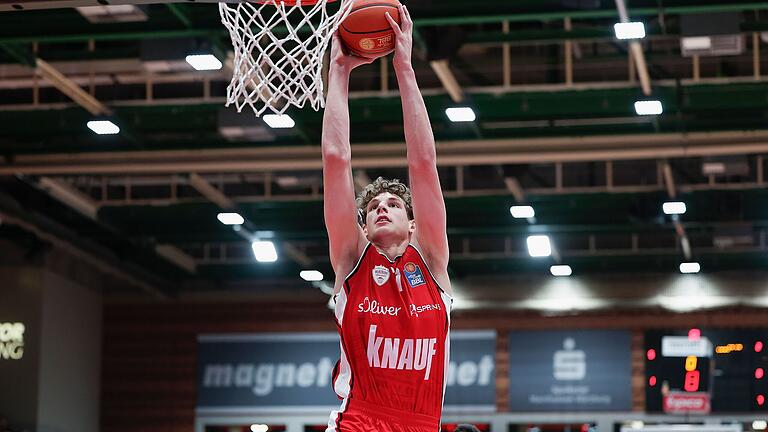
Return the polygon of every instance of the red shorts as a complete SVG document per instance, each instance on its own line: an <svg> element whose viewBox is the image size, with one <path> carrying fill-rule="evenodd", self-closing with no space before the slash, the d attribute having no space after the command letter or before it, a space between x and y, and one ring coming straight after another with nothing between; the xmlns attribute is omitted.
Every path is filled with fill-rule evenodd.
<svg viewBox="0 0 768 432"><path fill-rule="evenodd" d="M363 401L350 399L346 410L338 415L335 424L335 428L329 426L326 432L334 430L338 432L439 432L440 426L440 419L436 417L377 406Z"/></svg>

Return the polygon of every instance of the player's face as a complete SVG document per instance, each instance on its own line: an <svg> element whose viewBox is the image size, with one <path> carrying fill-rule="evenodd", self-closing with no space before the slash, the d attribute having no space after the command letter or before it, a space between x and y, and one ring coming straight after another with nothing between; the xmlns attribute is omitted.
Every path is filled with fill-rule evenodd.
<svg viewBox="0 0 768 432"><path fill-rule="evenodd" d="M366 208L366 223L364 229L367 238L371 241L378 241L383 240L388 237L396 237L396 241L402 238L406 238L413 232L414 226L413 221L409 221L405 203L402 198L394 194L387 192L383 192L370 201Z"/></svg>

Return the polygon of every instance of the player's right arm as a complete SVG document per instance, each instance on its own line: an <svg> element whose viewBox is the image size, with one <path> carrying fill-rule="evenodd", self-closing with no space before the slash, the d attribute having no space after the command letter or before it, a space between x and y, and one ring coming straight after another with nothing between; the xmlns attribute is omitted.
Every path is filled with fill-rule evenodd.
<svg viewBox="0 0 768 432"><path fill-rule="evenodd" d="M329 239L330 258L336 277L334 294L340 290L345 277L351 272L365 245L365 237L357 222L357 214L351 166L350 125L348 103L349 76L352 70L359 65L370 63L372 60L347 55L343 52L339 36L335 33L332 44L326 103L323 119L322 138L321 145L322 149L324 200L324 217Z"/></svg>

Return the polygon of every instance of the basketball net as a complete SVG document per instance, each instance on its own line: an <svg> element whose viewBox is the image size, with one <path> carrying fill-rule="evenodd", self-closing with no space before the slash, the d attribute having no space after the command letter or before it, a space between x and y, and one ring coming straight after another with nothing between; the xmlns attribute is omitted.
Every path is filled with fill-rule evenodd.
<svg viewBox="0 0 768 432"><path fill-rule="evenodd" d="M267 0L258 2L218 3L222 22L229 31L234 50L233 77L227 89L227 107L234 103L239 113L248 104L259 117L267 108L280 115L291 105L301 108L308 102L316 110L324 106L324 86L322 77L323 57L334 32L351 9L352 0L339 0L339 10L329 15L326 4L335 0Z"/></svg>

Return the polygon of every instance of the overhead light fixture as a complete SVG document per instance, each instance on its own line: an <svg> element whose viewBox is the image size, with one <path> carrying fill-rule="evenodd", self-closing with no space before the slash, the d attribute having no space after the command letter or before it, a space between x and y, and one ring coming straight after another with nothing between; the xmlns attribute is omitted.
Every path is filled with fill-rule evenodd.
<svg viewBox="0 0 768 432"><path fill-rule="evenodd" d="M614 26L614 31L617 39L623 40L634 39L643 39L646 35L644 24L641 22L628 22L626 23L616 23Z"/></svg>
<svg viewBox="0 0 768 432"><path fill-rule="evenodd" d="M526 218L531 218L535 216L535 212L532 206L524 206L510 206L510 212L513 217L518 219L523 218L528 219Z"/></svg>
<svg viewBox="0 0 768 432"><path fill-rule="evenodd" d="M692 274L699 273L700 269L700 264L697 262L685 262L680 264L679 269L681 273L686 274Z"/></svg>
<svg viewBox="0 0 768 432"><path fill-rule="evenodd" d="M684 50L709 50L712 46L712 38L709 36L695 36L693 37L685 37L681 38L681 45Z"/></svg>
<svg viewBox="0 0 768 432"><path fill-rule="evenodd" d="M549 237L546 235L533 235L527 237L527 244L529 255L532 257L547 257L551 255L552 251Z"/></svg>
<svg viewBox="0 0 768 432"><path fill-rule="evenodd" d="M295 126L294 120L287 114L267 114L262 116L263 120L269 127L274 128L291 128Z"/></svg>
<svg viewBox="0 0 768 432"><path fill-rule="evenodd" d="M223 66L222 62L215 56L211 54L198 54L194 55L187 55L185 59L193 68L199 71L220 70Z"/></svg>
<svg viewBox="0 0 768 432"><path fill-rule="evenodd" d="M269 426L265 424L252 424L250 427L251 432L268 432L269 430Z"/></svg>
<svg viewBox="0 0 768 432"><path fill-rule="evenodd" d="M756 431L763 431L767 429L768 427L768 423L764 420L756 420L752 422L752 429Z"/></svg>
<svg viewBox="0 0 768 432"><path fill-rule="evenodd" d="M663 113L663 107L661 101L657 100L646 100L642 101L635 101L634 106L637 115L659 115Z"/></svg>
<svg viewBox="0 0 768 432"><path fill-rule="evenodd" d="M225 225L241 225L244 223L244 219L239 213L229 212L218 213L217 217L220 222Z"/></svg>
<svg viewBox="0 0 768 432"><path fill-rule="evenodd" d="M702 174L707 175L720 175L725 174L726 170L726 164L722 162L703 162L702 165Z"/></svg>
<svg viewBox="0 0 768 432"><path fill-rule="evenodd" d="M304 271L300 271L300 277L304 280L309 282L318 281L322 281L323 279L323 275L320 271L316 270L302 270Z"/></svg>
<svg viewBox="0 0 768 432"><path fill-rule="evenodd" d="M120 128L112 122L108 120L96 120L87 122L87 127L97 134L102 135L106 135L117 134L120 132Z"/></svg>
<svg viewBox="0 0 768 432"><path fill-rule="evenodd" d="M273 242L269 241L262 241L258 240L252 242L252 249L255 257L258 262L275 262L278 258L276 250Z"/></svg>
<svg viewBox="0 0 768 432"><path fill-rule="evenodd" d="M468 107L453 107L445 109L445 112L451 122L471 122L476 120L476 116L472 108Z"/></svg>
<svg viewBox="0 0 768 432"><path fill-rule="evenodd" d="M665 202L662 206L663 212L668 215L678 215L686 213L687 208L685 202Z"/></svg>
<svg viewBox="0 0 768 432"><path fill-rule="evenodd" d="M565 276L569 276L572 274L572 270L570 266L568 265L554 265L550 267L550 273L554 276L559 276L557 277Z"/></svg>
<svg viewBox="0 0 768 432"><path fill-rule="evenodd" d="M145 11L146 6L126 5L105 5L103 6L94 6L76 7L75 9L90 22L96 24L147 21L148 17Z"/></svg>

